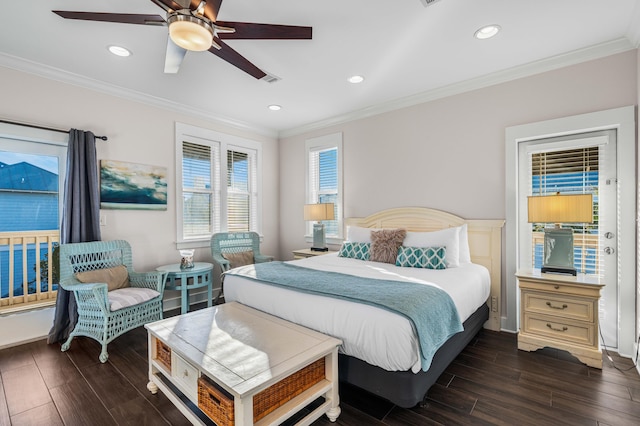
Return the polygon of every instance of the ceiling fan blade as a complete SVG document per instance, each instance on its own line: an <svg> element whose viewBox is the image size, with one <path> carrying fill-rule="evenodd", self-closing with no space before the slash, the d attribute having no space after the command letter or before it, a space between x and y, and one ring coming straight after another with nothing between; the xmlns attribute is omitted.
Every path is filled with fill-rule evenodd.
<svg viewBox="0 0 640 426"><path fill-rule="evenodd" d="M137 14L105 13L66 11L53 10L52 12L66 19L72 19L92 21L97 21L121 23L151 25L165 25L166 23L164 18L159 15Z"/></svg>
<svg viewBox="0 0 640 426"><path fill-rule="evenodd" d="M261 70L241 55L219 39L215 38L214 42L218 44L221 48L219 50L212 46L209 50L210 52L257 79L260 79L266 76L266 73Z"/></svg>
<svg viewBox="0 0 640 426"><path fill-rule="evenodd" d="M163 9L167 12L175 11L176 10L183 9L184 7L179 3L181 2L177 2L170 0L151 0L152 2Z"/></svg>
<svg viewBox="0 0 640 426"><path fill-rule="evenodd" d="M219 11L221 6L222 0L208 0L205 5L204 14L207 18L214 22L216 22ZM191 6L192 10L195 10L200 2L199 0L192 0Z"/></svg>
<svg viewBox="0 0 640 426"><path fill-rule="evenodd" d="M181 64L186 54L187 50L178 46L168 37L167 43L167 47L166 51L164 72L167 73L174 74L178 72Z"/></svg>
<svg viewBox="0 0 640 426"><path fill-rule="evenodd" d="M230 33L220 33L219 36L222 39L312 39L312 27L284 25L263 24L255 23L233 22L217 21L216 25L234 28L236 32Z"/></svg>

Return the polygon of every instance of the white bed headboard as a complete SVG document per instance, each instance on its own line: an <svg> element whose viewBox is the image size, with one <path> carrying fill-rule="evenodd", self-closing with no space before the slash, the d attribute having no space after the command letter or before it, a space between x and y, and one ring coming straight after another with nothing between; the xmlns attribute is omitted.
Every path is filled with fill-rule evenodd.
<svg viewBox="0 0 640 426"><path fill-rule="evenodd" d="M384 210L363 218L345 218L345 227L350 225L371 228L403 228L408 231L423 232L435 231L446 228L460 226L466 223L468 227L468 236L472 262L485 266L489 270L491 278L491 295L488 301L490 316L484 327L493 330L500 330L501 322L501 244L502 240L501 231L505 220L466 220L452 214L438 210L419 207L409 207Z"/></svg>

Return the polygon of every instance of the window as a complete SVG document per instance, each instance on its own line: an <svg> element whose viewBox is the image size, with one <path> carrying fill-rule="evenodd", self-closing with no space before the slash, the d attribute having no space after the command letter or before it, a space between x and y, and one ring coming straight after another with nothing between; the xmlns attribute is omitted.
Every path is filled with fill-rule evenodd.
<svg viewBox="0 0 640 426"><path fill-rule="evenodd" d="M572 228L574 235L574 266L578 272L589 274L599 273L600 266L598 260L598 193L599 171L599 146L591 146L583 148L539 151L529 153L530 191L531 195L576 194L593 194L593 214L594 222L590 224L561 224L563 228ZM533 267L538 269L542 268L543 244L543 229L547 224L533 223L532 228L532 239Z"/></svg>
<svg viewBox="0 0 640 426"><path fill-rule="evenodd" d="M214 185L218 173L214 173L215 167L219 162L215 160L219 157L219 148L218 144L204 145L184 140L182 144L182 189L183 235L185 239L196 238L206 235L211 235L215 226L220 221L215 219L218 215L218 209L214 209L213 206L219 204L219 191L214 191L219 185Z"/></svg>
<svg viewBox="0 0 640 426"><path fill-rule="evenodd" d="M0 211L2 215L0 222L0 311L7 313L54 304L58 285L58 268L55 260L58 252L60 222L66 164L67 134L2 124L0 128Z"/></svg>
<svg viewBox="0 0 640 426"><path fill-rule="evenodd" d="M257 206L258 195L257 190L257 174L252 170L255 170L256 156L256 152L252 150L247 150L241 151L241 147L236 147L227 151L227 227L229 231L236 232L250 231L256 229L257 219L257 209L253 206Z"/></svg>
<svg viewBox="0 0 640 426"><path fill-rule="evenodd" d="M307 204L322 203L334 203L334 210L335 220L325 222L325 230L327 239L333 243L340 243L342 238L342 132L306 140L307 164ZM312 223L307 223L307 236L312 234Z"/></svg>
<svg viewBox="0 0 640 426"><path fill-rule="evenodd" d="M178 248L208 246L211 235L217 232L251 231L260 232L259 166L261 154L260 145L253 141L234 136L183 124L177 122L176 127L177 188Z"/></svg>

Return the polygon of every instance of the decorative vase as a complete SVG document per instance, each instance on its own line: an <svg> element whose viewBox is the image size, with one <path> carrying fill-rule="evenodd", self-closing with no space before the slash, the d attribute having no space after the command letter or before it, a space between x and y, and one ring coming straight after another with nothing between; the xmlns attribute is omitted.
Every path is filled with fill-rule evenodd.
<svg viewBox="0 0 640 426"><path fill-rule="evenodd" d="M181 259L180 266L181 269L189 269L194 267L193 257L194 253L195 250L191 249L187 250L180 250Z"/></svg>

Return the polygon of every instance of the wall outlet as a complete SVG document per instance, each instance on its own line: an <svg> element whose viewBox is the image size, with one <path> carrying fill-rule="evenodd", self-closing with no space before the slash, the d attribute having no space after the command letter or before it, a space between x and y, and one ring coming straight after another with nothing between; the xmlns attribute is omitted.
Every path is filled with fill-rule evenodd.
<svg viewBox="0 0 640 426"><path fill-rule="evenodd" d="M107 225L107 221L106 216L102 211L99 214L99 225L101 226L105 226Z"/></svg>
<svg viewBox="0 0 640 426"><path fill-rule="evenodd" d="M492 312L496 312L498 311L497 298L496 296L492 296L491 301L491 310Z"/></svg>

